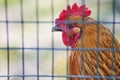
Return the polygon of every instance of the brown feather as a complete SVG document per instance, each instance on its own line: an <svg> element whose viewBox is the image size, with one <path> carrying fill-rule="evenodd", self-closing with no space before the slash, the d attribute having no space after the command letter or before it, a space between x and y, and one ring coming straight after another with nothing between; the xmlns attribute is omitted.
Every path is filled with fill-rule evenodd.
<svg viewBox="0 0 120 80"><path fill-rule="evenodd" d="M85 51L77 50L72 50L69 59L69 74L72 75L81 76L79 75L90 76L96 76L97 74L97 69L98 71L98 75L101 76L120 76L120 51L114 50L115 51L107 50L98 50L100 51L92 50L83 50ZM76 42L75 47L76 48L97 48L97 44L99 45L98 48L107 48L112 49L113 47L112 43L113 35L110 31L109 29L105 28L102 24L88 23L83 24L79 23L78 22L77 27L81 28L83 32L82 31L83 36ZM82 17L78 16L70 16L69 19L70 20L72 21L77 20L81 21L82 19ZM116 49L120 48L120 45L116 38L114 36L114 48ZM97 22L93 19L85 16L84 21L91 22ZM91 78L84 78L83 80L95 80L97 79ZM70 80L81 80L80 78L70 78ZM97 42L97 36L99 36L99 40ZM98 79L101 80L110 80L108 79ZM98 56L98 62L96 61L97 59L97 54ZM114 62L112 64L112 57ZM98 32L98 27L99 29L99 35ZM83 54L84 58L82 58L82 56ZM82 68L83 66L84 70L82 70ZM98 65L98 70L97 67L97 63ZM85 61L84 62L84 63L81 62ZM113 71L112 69L113 66ZM83 43L83 47L82 45ZM85 65L82 65L83 64Z"/></svg>

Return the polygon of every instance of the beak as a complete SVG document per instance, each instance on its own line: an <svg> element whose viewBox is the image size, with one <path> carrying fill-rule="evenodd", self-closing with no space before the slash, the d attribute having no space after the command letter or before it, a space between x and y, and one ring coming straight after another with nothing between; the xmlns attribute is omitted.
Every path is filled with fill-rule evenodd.
<svg viewBox="0 0 120 80"><path fill-rule="evenodd" d="M52 29L52 32L57 31L62 31L62 29L60 27L56 26L55 25Z"/></svg>

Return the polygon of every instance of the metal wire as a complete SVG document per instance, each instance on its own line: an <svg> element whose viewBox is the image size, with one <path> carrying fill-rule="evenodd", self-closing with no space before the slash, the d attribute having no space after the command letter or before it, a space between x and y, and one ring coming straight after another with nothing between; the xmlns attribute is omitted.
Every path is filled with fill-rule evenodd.
<svg viewBox="0 0 120 80"><path fill-rule="evenodd" d="M116 22L115 19L116 15L115 10L115 1L117 0L113 0L113 21L111 22L104 21L100 21L100 0L97 0L97 23L95 22L89 22L90 23L97 24L99 25L100 23L107 24L113 24L113 28L112 43L113 47L111 48L99 48L99 27L98 25L97 36L97 48L84 48L84 43L83 45L84 39L84 34L82 34L82 48L68 48L70 47L62 48L55 48L54 39L54 35L55 34L51 33L52 37L51 37L52 39L51 44L52 42L51 48L45 47L40 47L39 45L40 41L39 32L39 24L45 24L43 23L49 24L49 23L53 24L51 26L55 25L54 24L54 0L51 0L51 21L40 21L39 18L39 0L36 0L36 4L35 2L36 8L36 12L35 17L36 15L36 20L34 21L25 21L24 18L24 13L23 8L24 8L23 4L23 0L20 0L20 14L21 20L19 21L12 20L8 20L8 0L5 0L5 19L7 20L0 20L0 23L5 23L6 25L6 37L7 47L5 48L0 47L0 50L6 50L7 52L7 75L1 75L0 73L0 78L4 77L8 79L6 80L10 80L11 77L19 77L23 79L21 80L25 80L25 77L35 77L38 79L36 80L40 80L41 77L49 77L52 79L50 80L55 80L55 78L66 78L66 80L71 77L74 78L79 78L84 79L84 78L105 79L120 79L120 76L99 76L98 71L98 66L99 68L98 62L96 65L96 70L97 68L96 75L97 76L84 76L84 51L96 51L96 60L97 62L99 61L98 58L99 57L98 52L101 51L112 51L112 61L113 63L114 61L114 51L120 51L120 48L114 48L114 42L115 28L115 24L120 24L120 22ZM78 76L70 76L68 73L68 52L71 50L77 50L82 51L82 68L83 72L82 75ZM9 23L20 23L21 25L22 37L21 35L22 43L22 47L10 47L9 36ZM21 64L22 70L22 74L20 75L14 75L10 74L10 50L21 50L22 52L22 60L21 58L22 66ZM37 46L36 48L32 47L25 47L24 37L25 39L24 33L25 35L24 24L27 23L32 24L32 23L36 24L36 34ZM35 50L37 52L36 57L36 65L37 63L36 70L36 74L28 75L25 74L25 50ZM66 75L56 75L55 72L54 68L55 62L55 51L66 51ZM51 51L52 58L51 59L52 64L50 65L51 67L51 74L42 74L42 72L40 72L40 66L43 64L40 64L40 50L43 51L41 50ZM68 21L61 21L61 23L71 23ZM85 23L83 18L83 21L77 23L83 23L81 24L87 23L86 21ZM114 72L114 67L112 62L112 67L111 71L112 70ZM69 4L69 0L66 0L67 5ZM82 3L85 3L85 0L82 0ZM75 22L77 22L76 20Z"/></svg>
<svg viewBox="0 0 120 80"><path fill-rule="evenodd" d="M10 20L8 21L0 20L0 23L27 23L31 24L36 23L45 24L43 23L49 24L50 23L54 23L54 21L50 20L52 21L24 21L26 20L22 21L18 21ZM88 23L95 24L99 23L108 24L120 24L120 22L115 21L117 22L111 21L113 22L108 21L110 22L104 21L100 21L100 19L97 23L95 22L85 22ZM77 21L72 21L78 23L82 23L83 22ZM66 21L59 21L62 23L66 23ZM71 21L67 21L67 23L70 23Z"/></svg>
<svg viewBox="0 0 120 80"><path fill-rule="evenodd" d="M99 24L100 18L100 0L97 0L97 22L98 20L97 29L97 35L96 39L97 37L96 48L97 46L96 55L96 75L99 76L98 70L99 66L98 62L100 61L98 59L99 55L99 50L98 52L99 44L100 44L99 41L99 35L100 29L99 31L99 26L100 22ZM98 79L97 78L97 80L98 80Z"/></svg>
<svg viewBox="0 0 120 80"><path fill-rule="evenodd" d="M79 76L73 75L72 76L68 75L47 75L49 74L39 75L34 74L32 75L0 75L0 77L37 77L35 76L44 77L52 77L57 78L55 77L62 78L67 78L65 77L71 78L69 77L74 78L87 78L90 79L88 78L101 79L118 79L119 80L120 78L120 76L81 76L83 75Z"/></svg>
<svg viewBox="0 0 120 80"><path fill-rule="evenodd" d="M68 73L68 58L69 48L68 50L69 47L67 45L66 50L66 75L70 75ZM67 6L68 4L69 6L69 0L66 0L66 8ZM68 80L68 77L66 77L66 80ZM68 23L67 26L69 26ZM67 14L69 14L68 12ZM68 30L68 29L67 28L67 30ZM68 35L67 34L67 36L68 36ZM69 41L69 40L68 39L68 41Z"/></svg>
<svg viewBox="0 0 120 80"><path fill-rule="evenodd" d="M52 80L54 80L54 59L55 61L54 56L54 34L52 32ZM51 0L51 14L52 12L51 17L51 21L54 20L54 0ZM53 22L51 26L55 25L53 24Z"/></svg>
<svg viewBox="0 0 120 80"><path fill-rule="evenodd" d="M82 61L81 65L83 65L81 67L82 71L82 75L84 75L84 49L83 51L84 47L84 27L85 21L83 17L82 22L83 25L82 30L82 37L81 35L82 43L82 49L83 47L82 52ZM85 4L85 0L80 1L83 3L81 4ZM82 10L83 12L84 14L84 10ZM83 77L82 80L84 80Z"/></svg>
<svg viewBox="0 0 120 80"><path fill-rule="evenodd" d="M113 27L112 31L113 29L112 34L113 32L112 37L112 48L114 49L114 45L115 41L114 42L115 38L114 35L115 37L115 24L113 22ZM112 53L112 57L111 62L112 60L112 66L111 71L112 69L112 75L114 75L114 54L115 52L113 49ZM115 23L115 1L117 0L113 0L112 8L113 12L113 20Z"/></svg>
<svg viewBox="0 0 120 80"><path fill-rule="evenodd" d="M22 39L22 48L24 48L24 24L23 20L24 22L23 11L23 6L24 8L23 4L23 0L20 0L20 9L21 15L20 13L21 18L21 22L22 20L21 24L22 36L21 35ZM25 49L22 49L22 75L24 75L25 75L25 65L24 52ZM24 77L24 76L22 78L22 80L26 79Z"/></svg>
<svg viewBox="0 0 120 80"><path fill-rule="evenodd" d="M37 21L36 26L36 31L37 43L37 56L36 54L37 58L37 61L36 59L37 63L37 68L36 66L37 70L36 68L37 72L36 70L37 74L37 80L40 80L38 74L39 76L40 71L39 73L39 65L40 67L39 62L39 22L38 24L39 18L39 0L36 0L36 23Z"/></svg>
<svg viewBox="0 0 120 80"><path fill-rule="evenodd" d="M9 45L9 34L8 21L8 2L9 1L5 0L5 9L6 21L6 33L7 39L6 37L7 41L7 50L6 48L7 52L7 72L8 70L7 74L10 75L10 60L9 62L10 59L9 54L10 56ZM9 80L9 76L8 75L7 80Z"/></svg>

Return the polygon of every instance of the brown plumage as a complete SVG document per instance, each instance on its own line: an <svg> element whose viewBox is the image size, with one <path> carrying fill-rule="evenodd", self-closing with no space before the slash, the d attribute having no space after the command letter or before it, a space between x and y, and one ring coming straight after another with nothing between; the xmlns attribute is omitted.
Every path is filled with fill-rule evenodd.
<svg viewBox="0 0 120 80"><path fill-rule="evenodd" d="M78 78L83 75L85 77L85 76L89 76L89 77L90 78L83 78L83 80L96 80L95 78L91 77L90 76L102 76L100 77L111 76L120 77L120 51L117 49L120 49L120 45L116 38L115 37L108 28L104 27L104 25L100 24L95 20L89 17L88 17L91 13L91 11L84 5L78 7L76 3L74 5L73 3L72 9L68 4L67 10L63 10L60 14L59 18L56 19L55 23L57 27L55 27L54 26L53 31L62 31L62 38L63 42L66 46L70 46L72 49L69 59L69 75L72 76L68 79L71 80L82 80L82 78ZM98 77L100 78L98 80L111 80L107 78L105 78L107 79ZM71 23L59 22L66 20L67 20ZM81 49L83 48L84 50Z"/></svg>
<svg viewBox="0 0 120 80"><path fill-rule="evenodd" d="M113 51L113 52L110 50L100 50L96 52L96 50L86 50L82 51L78 50L75 50L71 51L69 59L69 74L72 75L78 75L76 76L82 75L82 71L85 76L93 76L97 75L97 69L98 71L98 75L101 76L120 76L120 51L116 50ZM101 24L96 24L97 22L93 19L89 17L85 17L84 20L86 23L82 25L81 23L77 24L77 27L81 28L83 32L82 34L85 35L75 43L75 48L95 48L102 48L100 49L107 48L112 49L113 45L112 44L113 35L110 31L110 30L106 28ZM70 16L69 19L71 21L75 21L77 20L79 21L83 18L79 16ZM114 36L114 47L115 49L119 49L120 47L120 45L116 38ZM80 78L70 78L70 80L80 80ZM87 78L83 80L96 80L92 78L87 79ZM99 36L99 40L97 42L97 36ZM97 61L96 60L98 54L98 63L97 62ZM82 59L82 54L85 57L83 58ZM97 68L96 64L98 64L98 70ZM83 72L82 67L84 67L84 71ZM99 44L99 47L97 47L97 44ZM114 62L112 64L112 58ZM99 34L98 31L98 27L99 29ZM81 62L84 61L84 63ZM113 71L112 69L113 66ZM107 79L102 79L105 80ZM83 43L83 47L82 46ZM113 55L113 59L112 57ZM102 80L101 78L100 80ZM85 65L82 65L83 64Z"/></svg>

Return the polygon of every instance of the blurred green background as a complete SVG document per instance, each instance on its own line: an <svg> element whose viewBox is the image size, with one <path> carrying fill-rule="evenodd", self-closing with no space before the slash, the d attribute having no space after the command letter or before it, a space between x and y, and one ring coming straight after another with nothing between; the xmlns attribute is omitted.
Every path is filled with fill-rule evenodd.
<svg viewBox="0 0 120 80"><path fill-rule="evenodd" d="M52 73L52 60L53 56L52 51L50 48L52 48L52 40L54 40L54 48L67 48L63 45L61 37L61 33L57 32L58 33L52 33L51 30L54 24L50 22L53 21L58 17L60 12L64 9L65 9L68 1L66 0L54 0L52 4L52 0L46 0L48 1L43 0L39 0L36 2L37 0L23 0L23 20L27 22L27 21L31 21L32 23L25 23L23 24L24 30L24 47L27 48L37 48L37 44L39 45L39 48L48 48L45 50L39 50L39 71L40 75L51 75ZM7 15L8 21L12 21L8 23L9 41L9 47L12 48L21 48L22 46L22 24L18 21L21 21L21 0L6 0L8 5L7 10ZM1 0L0 1L0 75L7 75L8 72L7 67L7 59L8 55L7 54L7 50L2 48L7 48L7 40L6 27L6 23L3 21L6 21L5 1L5 0ZM24 59L25 75L33 75L37 74L37 50L35 49L24 49ZM22 73L22 50L20 49L10 49L9 54L9 60L10 64L9 65L10 75L21 75ZM66 66L67 68L67 54L65 54L70 52L71 51L66 52L68 51L55 50L54 53L54 74L57 75L66 75L67 73ZM99 17L100 21L107 22L113 22L113 0L100 0L100 7L99 5L100 10ZM92 15L90 16L96 19L98 18L97 11L98 7L97 0L85 0L86 5L92 10ZM116 22L120 22L120 8L119 10L120 4L120 0L116 0L115 7L115 20ZM39 19L40 23L38 23L39 31L39 43L37 43L37 28L37 24L33 22L37 21L36 16L36 3L38 3L37 10L38 8L38 16L37 18ZM118 40L120 40L120 24L115 24L115 34ZM69 4L71 5L76 2L79 6L80 5L82 4L81 0L69 0ZM113 26L113 24L107 24L103 24L110 29L112 32ZM10 77L10 80L22 80L22 78L20 77ZM25 80L37 80L37 78L35 77L25 77ZM52 78L50 77L40 77L40 80L52 80ZM66 80L66 78L58 78L56 76L54 80ZM4 77L0 77L0 80L6 80L8 79ZM54 39L52 39L52 38L54 34ZM13 23L16 22L18 23ZM49 23L44 23L47 22Z"/></svg>

